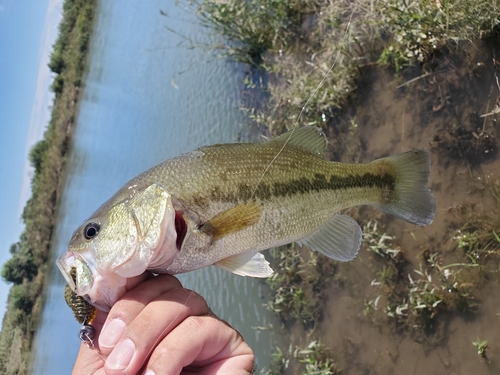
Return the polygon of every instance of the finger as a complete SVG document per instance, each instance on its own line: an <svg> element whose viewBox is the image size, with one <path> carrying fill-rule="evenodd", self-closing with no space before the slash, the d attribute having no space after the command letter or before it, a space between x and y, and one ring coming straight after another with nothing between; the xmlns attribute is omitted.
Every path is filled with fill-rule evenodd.
<svg viewBox="0 0 500 375"><path fill-rule="evenodd" d="M72 375L82 375L93 374L97 375L100 374L104 375L104 372L98 372L98 369L102 369L104 365L104 360L102 356L99 351L94 348L89 347L86 343L81 343L79 353L76 360L73 371ZM98 310L96 316L92 322L92 325L96 331L97 335L100 331L105 321L107 314L103 312Z"/></svg>
<svg viewBox="0 0 500 375"><path fill-rule="evenodd" d="M106 360L105 367L107 374L136 374L143 365L157 344L179 324L188 317L194 315L204 315L208 313L208 307L204 299L192 291L182 288L175 288L166 292L149 303L127 327L125 333Z"/></svg>
<svg viewBox="0 0 500 375"><path fill-rule="evenodd" d="M73 375L85 375L89 374L100 375L105 375L103 367L104 367L104 361L105 357L100 353L98 343L94 342L97 348L90 348L86 343L82 343L75 364L73 371ZM150 272L146 272L141 275L131 278L127 280L126 288L127 292L134 288L140 283L154 276ZM91 323L94 328L97 335L99 335L107 318L108 314L98 310L96 316Z"/></svg>
<svg viewBox="0 0 500 375"><path fill-rule="evenodd" d="M173 289L181 288L181 284L175 277L168 275L160 275L147 279L139 284L135 283L142 278L146 278L143 276L136 278L127 287L136 284L135 288L130 290L115 303L109 313L105 323L99 336L99 347L103 354L107 356L118 342L125 332L126 327L130 324L149 303L163 294Z"/></svg>
<svg viewBox="0 0 500 375"><path fill-rule="evenodd" d="M100 337L100 334L106 321L112 320L110 319L105 319L108 317L108 313L103 312L97 309L96 317L92 320L91 325L95 328L96 336ZM127 293L129 291L142 282L155 276L149 272L146 272L141 275L131 278L127 280L126 289ZM99 348L98 340L94 344Z"/></svg>
<svg viewBox="0 0 500 375"><path fill-rule="evenodd" d="M155 276L149 272L147 271L142 274L131 278L127 279L125 287L127 292L134 288L139 284L144 281L153 277Z"/></svg>
<svg viewBox="0 0 500 375"><path fill-rule="evenodd" d="M201 369L205 375L215 374L250 375L254 364L254 354L238 332L224 322L212 317L207 316L199 317L191 316L178 325L156 348L147 364L145 373L149 375L160 374L171 375L200 373Z"/></svg>
<svg viewBox="0 0 500 375"><path fill-rule="evenodd" d="M100 374L98 371L103 368L104 364L104 360L98 354L97 350L88 348L86 344L82 343L73 369L72 375L95 375Z"/></svg>

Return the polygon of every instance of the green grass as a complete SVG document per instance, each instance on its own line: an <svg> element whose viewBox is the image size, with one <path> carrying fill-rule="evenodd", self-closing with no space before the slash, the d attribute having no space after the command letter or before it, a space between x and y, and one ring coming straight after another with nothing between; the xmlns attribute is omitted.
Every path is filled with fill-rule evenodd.
<svg viewBox="0 0 500 375"><path fill-rule="evenodd" d="M416 62L426 63L436 51L448 44L490 36L499 22L499 5L495 0L483 1L454 0L432 1L420 1L386 0L378 2L382 11L380 15L381 29L388 37L388 41L380 55L379 62L393 65L396 71Z"/></svg>

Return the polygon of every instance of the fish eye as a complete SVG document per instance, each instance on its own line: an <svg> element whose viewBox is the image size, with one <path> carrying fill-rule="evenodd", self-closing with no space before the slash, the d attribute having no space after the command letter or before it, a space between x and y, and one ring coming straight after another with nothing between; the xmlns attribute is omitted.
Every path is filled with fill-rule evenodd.
<svg viewBox="0 0 500 375"><path fill-rule="evenodd" d="M100 229L100 224L95 222L91 222L85 226L83 233L85 238L89 240L95 237L98 233Z"/></svg>

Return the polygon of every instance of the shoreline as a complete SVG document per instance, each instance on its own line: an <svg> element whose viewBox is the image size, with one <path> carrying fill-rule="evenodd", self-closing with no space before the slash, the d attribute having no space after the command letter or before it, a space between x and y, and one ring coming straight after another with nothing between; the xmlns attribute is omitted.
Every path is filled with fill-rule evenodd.
<svg viewBox="0 0 500 375"><path fill-rule="evenodd" d="M7 261L2 270L2 277L7 281L12 283L9 294L7 309L3 319L2 330L0 334L0 372L7 374L24 374L28 373L34 335L40 322L43 309L46 286L49 279L48 263L51 259L51 241L58 212L59 199L62 191L78 108L81 84L85 74L87 61L87 53L90 41L97 1L65 0L63 7L63 15L59 28L59 34L51 55L49 67L56 74L51 89L55 94L50 121L44 134L44 138L33 146L28 157L35 170L31 183L32 194L25 207L22 216L25 226L19 242L11 246L12 258Z"/></svg>

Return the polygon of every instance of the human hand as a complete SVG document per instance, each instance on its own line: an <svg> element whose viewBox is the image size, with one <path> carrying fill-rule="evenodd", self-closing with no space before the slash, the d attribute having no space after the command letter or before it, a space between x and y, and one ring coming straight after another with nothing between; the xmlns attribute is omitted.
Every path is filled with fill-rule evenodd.
<svg viewBox="0 0 500 375"><path fill-rule="evenodd" d="M92 324L96 331L95 349L91 349L82 343L72 375L130 375L134 374L155 375L186 375L190 374L219 375L225 374L238 375L250 375L253 369L254 355L239 333L225 322L212 315L203 297L183 287L175 277L168 275L161 275L154 277L146 274L128 281L126 294L113 306L108 314L99 311Z"/></svg>

